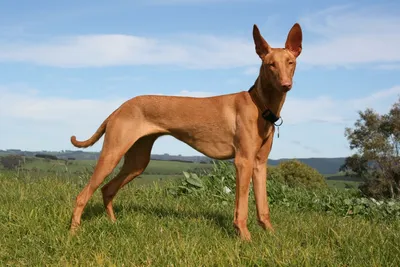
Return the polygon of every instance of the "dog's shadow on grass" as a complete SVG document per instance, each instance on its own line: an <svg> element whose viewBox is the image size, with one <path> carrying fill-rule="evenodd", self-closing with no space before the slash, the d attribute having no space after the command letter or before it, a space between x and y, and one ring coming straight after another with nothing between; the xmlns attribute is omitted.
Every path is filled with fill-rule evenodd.
<svg viewBox="0 0 400 267"><path fill-rule="evenodd" d="M201 218L212 222L213 223L229 236L233 237L236 236L231 219L223 213L216 211L205 211L203 210L199 211L177 210L170 207L159 207L148 205L144 205L132 203L123 207L120 205L114 205L114 211L118 221L118 214L120 217L122 212L127 212L126 216L129 216L129 213L138 213L155 216L161 219L164 218L175 218L184 220L187 219L194 219ZM92 205L88 204L82 216L82 220L90 221L91 220L103 216L107 216L106 213L105 208L102 204L98 203L93 203Z"/></svg>

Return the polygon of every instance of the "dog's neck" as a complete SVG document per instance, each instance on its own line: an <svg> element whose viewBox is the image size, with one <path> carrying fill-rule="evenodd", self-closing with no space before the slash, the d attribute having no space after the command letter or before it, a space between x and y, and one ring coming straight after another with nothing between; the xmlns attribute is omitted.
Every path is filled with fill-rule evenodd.
<svg viewBox="0 0 400 267"><path fill-rule="evenodd" d="M261 70L259 76L252 87L250 88L249 92L255 104L262 113L269 110L273 113L272 117L277 116L275 117L280 118L280 113L286 98L286 93L283 93L273 87L272 83L263 74Z"/></svg>

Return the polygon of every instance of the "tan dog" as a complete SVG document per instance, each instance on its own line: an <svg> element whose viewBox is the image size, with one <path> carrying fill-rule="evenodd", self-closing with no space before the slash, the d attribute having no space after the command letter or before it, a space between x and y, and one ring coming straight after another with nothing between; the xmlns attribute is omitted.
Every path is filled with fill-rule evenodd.
<svg viewBox="0 0 400 267"><path fill-rule="evenodd" d="M295 71L296 61L302 50L302 29L296 22L289 32L284 48L271 48L261 35L256 25L252 28L256 52L262 61L258 78L250 90L232 94L202 98L146 95L133 98L125 102L105 120L91 138L85 141L77 141L75 136L71 137L72 145L82 148L93 145L105 133L103 147L96 167L90 180L77 197L71 223L71 231L75 232L80 223L82 212L90 197L117 165L124 155L124 163L118 175L102 188L103 199L108 215L112 221L116 220L112 205L112 201L118 190L142 173L148 165L153 144L157 138L163 135L170 135L184 142L210 158L219 159L233 159L236 170L236 196L234 216L234 226L243 240L250 240L251 236L247 226L249 186L252 178L256 203L258 222L265 229L273 230L271 223L266 189L267 161L272 146L275 128L274 123L278 120L287 92L292 88L292 79Z"/></svg>

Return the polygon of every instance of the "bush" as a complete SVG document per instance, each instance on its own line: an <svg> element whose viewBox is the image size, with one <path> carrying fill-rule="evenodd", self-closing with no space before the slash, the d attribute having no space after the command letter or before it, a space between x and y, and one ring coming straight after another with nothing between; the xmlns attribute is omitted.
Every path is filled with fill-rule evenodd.
<svg viewBox="0 0 400 267"><path fill-rule="evenodd" d="M179 185L175 194L191 194L199 191L212 192L213 195L217 195L221 198L226 199L227 194L231 192L235 193L236 187L236 174L235 169L232 163L228 161L218 161L213 163L213 168L210 170L204 170L194 173L190 171L184 173L184 179L179 181ZM324 176L314 169L307 165L295 160L280 163L277 167L268 167L268 179L279 183L288 185L290 187L301 187L309 189L316 188L326 188L327 186ZM252 185L250 185L250 192L252 192Z"/></svg>
<svg viewBox="0 0 400 267"><path fill-rule="evenodd" d="M42 158L49 160L58 160L58 157L53 155L45 154L36 154L35 157Z"/></svg>
<svg viewBox="0 0 400 267"><path fill-rule="evenodd" d="M7 170L13 170L21 166L23 162L23 157L19 155L8 155L6 156L0 157L0 164Z"/></svg>
<svg viewBox="0 0 400 267"><path fill-rule="evenodd" d="M359 190L339 190L320 186L317 190L313 189L309 189L304 186L300 186L294 187L280 181L285 179L285 171L289 170L295 166L299 166L299 163L287 163L277 167L270 168L270 177L267 188L269 203L271 209L282 208L294 211L312 211L351 217L360 216L368 219L381 220L396 220L400 219L400 201L378 201L373 198L368 198L362 197ZM177 197L188 196L196 197L205 196L208 198L212 198L215 205L226 205L234 202L235 194L235 172L231 163L220 161L214 164L214 168L210 171L197 174L194 173L184 172L183 179L177 181L166 188L167 193ZM313 169L304 164L300 163L300 167L295 171L303 170L307 171L314 175L314 180L316 176ZM251 184L250 191L250 198L254 197ZM311 180L303 177L307 175L298 174L306 181Z"/></svg>
<svg viewBox="0 0 400 267"><path fill-rule="evenodd" d="M168 192L173 195L200 194L209 194L222 200L223 204L226 204L226 200L227 200L235 194L236 180L236 175L232 163L223 161L217 161L219 162L214 162L213 169L205 171L198 171L198 173L188 172L183 172L184 178L180 180L172 187L168 188Z"/></svg>
<svg viewBox="0 0 400 267"><path fill-rule="evenodd" d="M291 187L319 188L323 188L328 187L324 176L320 174L317 170L297 160L291 160L289 161L281 162L278 166L269 168L269 173L268 178L275 181L282 182L286 184Z"/></svg>
<svg viewBox="0 0 400 267"><path fill-rule="evenodd" d="M355 190L342 190L327 188L316 190L311 190L299 187L294 188L276 181L268 181L268 192L269 202L271 209L283 207L295 211L313 211L350 217L359 216L373 220L396 220L400 219L400 201L378 201L373 198L366 198L361 196L359 191Z"/></svg>

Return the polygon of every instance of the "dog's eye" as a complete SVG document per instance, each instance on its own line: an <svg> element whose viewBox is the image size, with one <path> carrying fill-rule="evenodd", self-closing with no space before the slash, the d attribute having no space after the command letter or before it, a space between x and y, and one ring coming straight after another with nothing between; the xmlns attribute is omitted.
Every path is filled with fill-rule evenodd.
<svg viewBox="0 0 400 267"><path fill-rule="evenodd" d="M295 63L292 61L287 62L290 64L288 65L291 65Z"/></svg>
<svg viewBox="0 0 400 267"><path fill-rule="evenodd" d="M275 67L275 62L272 62L267 65L270 65L268 66Z"/></svg>

